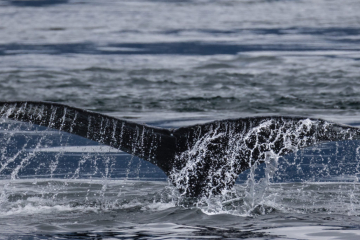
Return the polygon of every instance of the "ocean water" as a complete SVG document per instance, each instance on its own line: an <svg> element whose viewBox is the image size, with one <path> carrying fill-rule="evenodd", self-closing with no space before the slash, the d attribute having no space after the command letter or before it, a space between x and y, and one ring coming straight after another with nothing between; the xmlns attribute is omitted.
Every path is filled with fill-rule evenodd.
<svg viewBox="0 0 360 240"><path fill-rule="evenodd" d="M0 5L0 101L52 101L164 128L174 128L221 119L271 115L298 116L319 118L360 127L360 2L353 0L338 1L326 0L226 0L222 1L202 0L175 1L167 0L146 1L17 0L1 0ZM328 143L304 149L241 173L231 195L197 199L185 198L169 183L164 173L152 164L122 152L70 134L0 118L0 239L212 239L221 238L244 239L360 239L360 225L360 159L359 140Z"/></svg>

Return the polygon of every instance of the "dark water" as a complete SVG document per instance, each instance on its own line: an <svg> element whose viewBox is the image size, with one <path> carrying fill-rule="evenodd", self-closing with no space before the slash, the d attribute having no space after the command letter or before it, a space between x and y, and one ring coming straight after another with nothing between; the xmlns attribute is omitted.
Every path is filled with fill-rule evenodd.
<svg viewBox="0 0 360 240"><path fill-rule="evenodd" d="M178 127L217 119L264 115L296 115L321 118L356 126L360 126L360 73L360 3L356 1L289 1L205 1L79 1L56 0L4 1L0 2L0 100L27 100L54 101L162 127ZM358 239L360 222L359 153L357 141L330 143L304 150L280 159L278 163L264 165L241 175L232 195L209 199L191 200L182 198L166 180L166 176L155 167L141 160L67 134L3 120L0 124L0 233L2 239L165 239L220 238L263 239ZM265 178L265 173L274 170L272 178Z"/></svg>

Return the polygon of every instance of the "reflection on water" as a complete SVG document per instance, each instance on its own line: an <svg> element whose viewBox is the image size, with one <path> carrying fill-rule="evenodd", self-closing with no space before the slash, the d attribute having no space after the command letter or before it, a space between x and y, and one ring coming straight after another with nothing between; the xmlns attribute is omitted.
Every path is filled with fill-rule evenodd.
<svg viewBox="0 0 360 240"><path fill-rule="evenodd" d="M170 197L171 193L166 182L109 180L104 191L102 181L92 180L47 180L33 180L1 181L2 192L1 211L1 228L3 233L9 236L37 236L58 237L62 239L79 239L86 236L125 238L148 237L187 238L191 237L260 238L266 238L278 235L292 237L306 236L305 240L312 236L325 236L330 232L338 236L359 234L359 229L352 227L360 223L358 218L359 204L351 201L351 194L357 197L360 193L358 184L323 184L319 183L293 184L277 184L271 185L264 195L263 200L251 211L251 215L215 214L206 214L197 207L186 207L179 205ZM234 200L227 203L229 208L234 212L234 207L244 206L244 202ZM239 194L244 193L244 189L238 185L237 190ZM342 226L340 227L325 227L327 226ZM296 232L302 229L307 231ZM7 192L6 198L3 192Z"/></svg>
<svg viewBox="0 0 360 240"><path fill-rule="evenodd" d="M43 100L59 102L121 117L136 118L140 121L168 127L177 127L223 118L234 118L257 115L297 115L311 117L319 117L337 122L359 124L359 68L360 4L357 0L282 1L216 1L208 0L170 1L123 1L35 0L27 1L7 0L0 2L0 100ZM48 238L71 239L213 238L288 239L357 239L359 234L358 141L323 144L258 166L240 175L233 194L225 200L220 197L201 202L182 198L165 179L165 175L156 167L122 152L116 152L92 142L55 131L38 128L24 124L0 123L0 224L1 238L20 239L41 239Z"/></svg>
<svg viewBox="0 0 360 240"><path fill-rule="evenodd" d="M157 167L118 151L99 145L91 141L72 135L29 124L5 121L1 125L1 173L0 194L1 227L5 236L14 237L32 236L39 239L46 237L55 237L61 239L80 239L84 237L121 239L128 238L179 238L183 239L209 237L236 238L270 238L278 236L297 238L292 232L302 228L320 224L326 226L341 226L330 230L326 227L318 228L310 228L300 236L310 239L314 236L324 237L331 232L338 236L357 237L358 230L345 231L343 227L352 226L357 223L360 209L360 192L358 180L358 141L348 141L329 143L307 149L279 158L277 162L270 162L254 167L241 175L230 196L213 196L207 199L190 199L180 195L174 187L165 180L165 176ZM268 230L269 226L273 228L283 227L278 231L272 229ZM348 224L343 223L346 218Z"/></svg>

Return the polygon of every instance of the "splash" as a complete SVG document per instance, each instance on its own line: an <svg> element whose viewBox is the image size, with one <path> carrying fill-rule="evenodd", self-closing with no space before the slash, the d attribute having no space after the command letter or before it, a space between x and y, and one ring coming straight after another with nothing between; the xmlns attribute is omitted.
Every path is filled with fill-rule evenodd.
<svg viewBox="0 0 360 240"><path fill-rule="evenodd" d="M286 211L293 208L284 204L286 197L282 197L276 187L278 183L335 181L335 178L353 183L352 190L344 186L344 200L350 214L358 214L357 187L359 168L359 150L354 148L359 137L359 129L315 119L280 117L268 117L225 120L168 131L121 121L94 113L84 112L78 109L48 104L42 105L22 103L23 104L4 107L0 110L0 115L21 121L25 120L35 124L29 124L2 120L0 127L0 149L1 153L0 172L1 178L16 181L20 179L31 178L36 186L41 178L57 179L61 178L66 179L64 186L78 179L102 179L101 188L96 194L99 201L107 202L106 194L109 190L110 179L115 178L144 180L146 176L152 179L160 173L149 169L146 161L110 149L99 151L97 147L104 143L112 147L124 148L135 155L149 157L160 156L171 160L165 163L174 167L167 172L169 180L175 187L161 193L154 203L173 204L177 206L201 208L207 214L227 213L241 215L265 214L276 210ZM161 145L176 137L176 155L173 160L166 155L162 155ZM306 196L304 188L290 194L290 199L304 200L303 206L308 206L307 198L313 202L317 202L317 197ZM0 200L6 202L11 194L8 187L10 183L4 185ZM245 175L244 183L234 185L239 175ZM355 143L348 151L345 147L350 140ZM49 194L51 199L57 199L60 193ZM120 199L124 192L122 187L117 194ZM336 141L334 146L326 145L328 141ZM305 212L306 207L293 207ZM88 138L92 140L76 137L72 133ZM292 191L290 186L285 190L286 194ZM77 151L70 150L74 145L78 147ZM304 152L304 147L314 146ZM87 194L84 199L90 199ZM164 173L160 178L165 179ZM172 143L166 147L173 147ZM157 135L153 132L162 133Z"/></svg>
<svg viewBox="0 0 360 240"><path fill-rule="evenodd" d="M140 169L140 159L116 150L76 136L49 128L6 120L0 124L0 148L1 152L0 171L0 211L4 216L16 214L49 214L53 211L105 211L113 209L124 209L130 200L120 201L126 199L133 179L143 180L150 177L155 168L145 164L149 169ZM122 180L115 189L112 185L117 178ZM160 179L166 179L161 174L157 173ZM157 180L156 176L152 179Z"/></svg>
<svg viewBox="0 0 360 240"><path fill-rule="evenodd" d="M206 129L199 127L194 130L194 134L188 137L187 150L176 156L177 166L182 166L173 169L170 179L180 191L178 205L189 206L185 199L189 191L193 191L193 185L201 183L202 197L194 200L193 205L202 209L205 213L210 214L228 213L238 215L264 214L276 210L284 210L289 208L278 203L281 193L272 191L282 175L285 181L293 182L310 181L317 182L334 181L334 176L354 176L349 180L355 183L359 181L354 178L359 173L358 168L345 171L345 165L359 165L358 151L353 148L359 143L348 139L358 139L358 133L322 120L305 119L300 121L295 121L289 118L284 118L280 120L268 118L258 123L254 122L248 125L237 122L215 123ZM336 152L325 153L326 157L321 155L320 147L328 151L329 144L316 145L330 139L337 139L330 148ZM246 174L246 180L243 185L234 186L236 180L241 172L247 168L251 169L242 174ZM349 199L354 203L354 195L345 192ZM342 174L331 171L326 168L337 168ZM344 164L345 160L339 161L340 157L346 158L349 162ZM297 168L298 174L291 172L294 167ZM315 145L304 152L303 148ZM343 145L340 153L339 149L339 144ZM316 197L310 200L316 202ZM292 193L293 198L298 197ZM302 172L307 168L306 173Z"/></svg>

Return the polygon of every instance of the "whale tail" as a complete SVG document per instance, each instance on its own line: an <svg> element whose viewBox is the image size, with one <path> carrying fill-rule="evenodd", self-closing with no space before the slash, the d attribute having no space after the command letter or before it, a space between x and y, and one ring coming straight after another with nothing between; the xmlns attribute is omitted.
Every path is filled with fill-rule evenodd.
<svg viewBox="0 0 360 240"><path fill-rule="evenodd" d="M221 193L232 188L238 175L255 164L264 162L268 157L277 157L288 154L302 148L328 141L338 141L360 138L360 129L353 127L334 123L323 120L299 117L286 117L272 116L222 120L175 129L163 129L133 122L57 103L25 101L27 102L0 102L0 118L26 122L67 132L116 148L139 157L154 164L164 171L171 181L182 194L192 197L207 196Z"/></svg>

